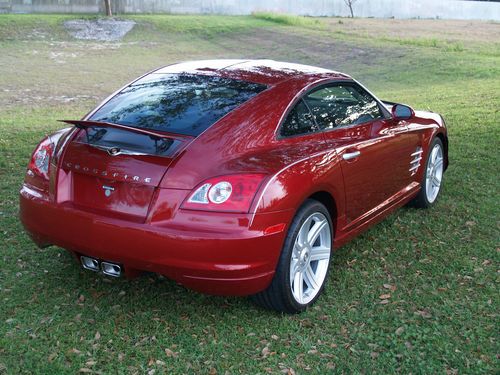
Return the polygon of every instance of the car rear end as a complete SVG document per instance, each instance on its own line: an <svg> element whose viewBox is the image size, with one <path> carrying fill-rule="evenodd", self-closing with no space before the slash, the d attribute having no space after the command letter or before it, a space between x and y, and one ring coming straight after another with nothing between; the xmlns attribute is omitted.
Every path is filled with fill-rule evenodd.
<svg viewBox="0 0 500 375"><path fill-rule="evenodd" d="M266 181L266 174L244 173L228 176L216 176L188 189L165 188L166 172L175 167L176 160L185 156L191 142L227 113L266 88L254 84L216 79L208 80L187 76L180 81L178 75L153 76L149 75L123 90L97 110L85 121L69 121L74 127L64 129L44 139L33 153L20 194L20 217L27 231L39 246L57 245L67 249L75 255L85 268L114 276L133 276L142 271L157 272L196 290L213 294L236 295L253 294L267 287L272 278L283 240L285 223L289 222L291 213L257 214L251 210L253 200Z"/></svg>

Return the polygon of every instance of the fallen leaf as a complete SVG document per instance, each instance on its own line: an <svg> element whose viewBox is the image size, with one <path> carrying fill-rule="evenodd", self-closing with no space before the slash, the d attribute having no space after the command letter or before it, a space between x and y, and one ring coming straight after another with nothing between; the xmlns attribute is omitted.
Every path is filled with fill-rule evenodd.
<svg viewBox="0 0 500 375"><path fill-rule="evenodd" d="M383 287L386 289L388 289L394 292L397 288L395 285L389 284L383 284Z"/></svg>
<svg viewBox="0 0 500 375"><path fill-rule="evenodd" d="M381 302L379 303L384 305L389 303L390 301L387 299L383 299L385 300L379 301Z"/></svg>
<svg viewBox="0 0 500 375"><path fill-rule="evenodd" d="M170 349L166 348L165 351L165 355L166 353L167 357L174 357L174 358L178 356L178 352L175 352Z"/></svg>
<svg viewBox="0 0 500 375"><path fill-rule="evenodd" d="M431 318L432 316L429 311L425 310L420 310L414 313L421 316L424 318Z"/></svg>
<svg viewBox="0 0 500 375"><path fill-rule="evenodd" d="M379 299L387 299L391 298L391 294L383 294L379 296Z"/></svg>
<svg viewBox="0 0 500 375"><path fill-rule="evenodd" d="M263 348L261 352L261 356L265 358L266 357L268 356L270 351L268 347L267 346Z"/></svg>
<svg viewBox="0 0 500 375"><path fill-rule="evenodd" d="M87 368L80 368L79 371L81 373L91 373L92 371L91 369Z"/></svg>
<svg viewBox="0 0 500 375"><path fill-rule="evenodd" d="M100 332L98 330L95 335L95 340L100 340L101 336Z"/></svg>
<svg viewBox="0 0 500 375"><path fill-rule="evenodd" d="M397 336L398 334L398 336L401 335L404 331L404 327L400 326L402 327L397 328L395 332Z"/></svg>

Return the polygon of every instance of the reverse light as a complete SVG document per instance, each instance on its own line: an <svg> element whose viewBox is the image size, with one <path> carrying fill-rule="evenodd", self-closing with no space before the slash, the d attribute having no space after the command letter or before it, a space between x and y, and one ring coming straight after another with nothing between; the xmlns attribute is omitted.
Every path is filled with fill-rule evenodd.
<svg viewBox="0 0 500 375"><path fill-rule="evenodd" d="M226 181L222 181L214 185L209 189L208 194L209 201L216 204L221 204L228 200L232 192L232 184Z"/></svg>
<svg viewBox="0 0 500 375"><path fill-rule="evenodd" d="M237 212L244 213L248 212L258 189L265 177L263 174L242 174L240 175L229 175L212 178L204 182L196 187L187 200L183 203L182 208L187 209L212 211L227 212Z"/></svg>

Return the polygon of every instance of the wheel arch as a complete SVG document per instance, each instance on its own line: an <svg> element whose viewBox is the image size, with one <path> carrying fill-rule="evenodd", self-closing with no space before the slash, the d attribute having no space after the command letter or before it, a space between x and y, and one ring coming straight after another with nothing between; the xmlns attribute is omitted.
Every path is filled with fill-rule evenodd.
<svg viewBox="0 0 500 375"><path fill-rule="evenodd" d="M335 199L331 193L327 191L322 190L314 193L310 195L307 199L315 200L323 204L327 209L330 215L333 227L332 229L334 237L335 238L337 227L338 210L337 205Z"/></svg>
<svg viewBox="0 0 500 375"><path fill-rule="evenodd" d="M442 143L444 148L445 160L445 171L447 168L449 163L448 156L448 139L447 135L441 132L436 133L436 137L440 139Z"/></svg>

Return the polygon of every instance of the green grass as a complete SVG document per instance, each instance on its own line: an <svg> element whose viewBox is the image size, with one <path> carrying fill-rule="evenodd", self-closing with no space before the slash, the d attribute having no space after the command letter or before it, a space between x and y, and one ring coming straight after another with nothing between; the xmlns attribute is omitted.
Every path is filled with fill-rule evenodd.
<svg viewBox="0 0 500 375"><path fill-rule="evenodd" d="M320 19L308 17L291 15L290 14L267 12L255 12L251 14L255 18L264 20L272 22L277 24L284 25L301 27L324 28L325 26Z"/></svg>
<svg viewBox="0 0 500 375"><path fill-rule="evenodd" d="M463 44L458 42L452 42L442 41L437 38L432 38L428 39L422 38L382 38L382 40L393 42L406 46L430 47L435 48L441 48L447 51L456 52L460 52L464 50Z"/></svg>
<svg viewBox="0 0 500 375"><path fill-rule="evenodd" d="M297 373L451 373L499 373L498 340L499 194L500 93L499 48L493 41L488 55L467 48L458 51L437 47L430 43L401 43L381 37L356 36L247 17L133 16L139 26L118 44L71 40L62 27L62 22L71 16L0 15L0 322L0 373L74 373L86 368L99 373L189 373L279 373L292 369ZM65 250L58 248L37 249L23 232L18 219L18 192L31 151L42 136L62 126L56 119L78 118L116 88L149 69L182 59L264 57L326 66L352 74L382 98L442 113L449 127L451 165L446 174L442 195L436 206L428 211L404 208L335 253L327 288L317 305L301 315L284 316L259 309L243 298L210 297L192 292L168 280L152 275L132 280L110 280L82 270ZM380 295L390 293L389 304L381 304ZM43 34L33 34L33 29L43 30Z"/></svg>

